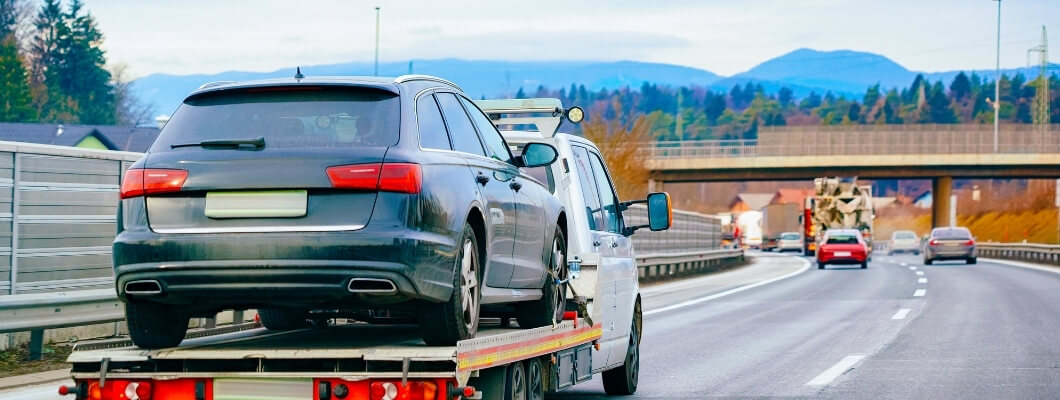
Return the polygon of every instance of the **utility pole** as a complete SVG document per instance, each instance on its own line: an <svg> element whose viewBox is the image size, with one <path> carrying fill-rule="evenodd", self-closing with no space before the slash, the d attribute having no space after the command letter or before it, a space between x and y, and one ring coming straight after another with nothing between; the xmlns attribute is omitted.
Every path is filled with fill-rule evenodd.
<svg viewBox="0 0 1060 400"><path fill-rule="evenodd" d="M1039 57L1039 74L1037 82L1038 85L1034 102L1034 107L1033 122L1040 139L1045 140L1047 134L1050 121L1049 94L1048 61L1048 48L1046 27L1043 25L1040 45L1029 49L1027 54L1028 58L1028 64L1030 64L1031 53L1038 53Z"/></svg>
<svg viewBox="0 0 1060 400"><path fill-rule="evenodd" d="M1000 99L1000 81L1001 77L1000 70L1000 58L1001 16L1001 0L995 0L998 4L998 10L997 15L998 19L997 24L997 41L996 64L995 93L995 98L993 103L994 109L994 124L993 147L994 153L999 153L999 147L998 139L999 135L999 121Z"/></svg>
<svg viewBox="0 0 1060 400"><path fill-rule="evenodd" d="M379 76L379 51L380 19L380 7L376 6L375 8L376 14L376 22L375 49L374 76Z"/></svg>

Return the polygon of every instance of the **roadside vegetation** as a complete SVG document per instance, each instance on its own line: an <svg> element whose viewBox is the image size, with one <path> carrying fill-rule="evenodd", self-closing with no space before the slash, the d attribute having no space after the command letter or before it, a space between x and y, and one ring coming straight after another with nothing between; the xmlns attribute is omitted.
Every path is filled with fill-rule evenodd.
<svg viewBox="0 0 1060 400"><path fill-rule="evenodd" d="M5 350L0 350L0 378L68 368L70 366L66 363L66 359L72 350L72 346L67 344L45 344L41 361L29 361L29 350L26 344Z"/></svg>

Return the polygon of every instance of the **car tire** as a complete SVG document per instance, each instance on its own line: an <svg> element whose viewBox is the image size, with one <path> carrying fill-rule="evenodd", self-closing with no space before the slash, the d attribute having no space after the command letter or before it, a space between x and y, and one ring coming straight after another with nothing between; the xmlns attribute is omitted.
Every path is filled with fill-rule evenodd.
<svg viewBox="0 0 1060 400"><path fill-rule="evenodd" d="M967 259L966 262L968 264L977 264L977 258L969 258L971 259Z"/></svg>
<svg viewBox="0 0 1060 400"><path fill-rule="evenodd" d="M861 269L867 269L868 267L868 262L865 262L861 263Z"/></svg>
<svg viewBox="0 0 1060 400"><path fill-rule="evenodd" d="M564 234L557 229L554 236L545 282L542 288L542 296L539 300L517 303L515 307L517 321L521 328L534 328L551 325L555 322L562 321L566 303L567 283L567 268L566 261L567 249ZM563 283L557 283L558 279Z"/></svg>
<svg viewBox="0 0 1060 400"><path fill-rule="evenodd" d="M448 346L455 345L457 341L473 338L477 331L481 302L482 263L479 252L478 238L471 226L465 226L462 234L454 267L453 282L453 291L448 300L440 303L429 303L421 308L422 312L418 319L423 339L426 344L434 346Z"/></svg>
<svg viewBox="0 0 1060 400"><path fill-rule="evenodd" d="M817 262L817 268L820 269L825 269L826 263Z"/></svg>
<svg viewBox="0 0 1060 400"><path fill-rule="evenodd" d="M639 352L640 334L635 320L630 332L626 357L623 365L615 368L603 371L601 375L606 395L619 396L631 395L635 393L638 385L639 375Z"/></svg>
<svg viewBox="0 0 1060 400"><path fill-rule="evenodd" d="M924 262L925 265L931 265L933 264L933 260L931 259L925 259Z"/></svg>
<svg viewBox="0 0 1060 400"><path fill-rule="evenodd" d="M918 251L914 251L913 254L917 256L921 255L920 254L920 252Z"/></svg>
<svg viewBox="0 0 1060 400"><path fill-rule="evenodd" d="M311 327L312 323L308 318L308 312L297 310L263 308L258 310L262 325L268 330L281 331L302 329Z"/></svg>
<svg viewBox="0 0 1060 400"><path fill-rule="evenodd" d="M139 347L147 349L156 349L172 347L179 345L186 335L190 316L177 311L174 306L164 304L148 302L128 301L125 306L126 320L131 340Z"/></svg>

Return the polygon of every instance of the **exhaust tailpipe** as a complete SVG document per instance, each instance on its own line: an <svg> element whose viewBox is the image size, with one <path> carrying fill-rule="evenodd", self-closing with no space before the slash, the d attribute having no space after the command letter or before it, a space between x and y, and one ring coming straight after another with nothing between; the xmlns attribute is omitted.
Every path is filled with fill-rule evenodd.
<svg viewBox="0 0 1060 400"><path fill-rule="evenodd" d="M124 290L126 294L139 295L154 295L163 293L160 283L156 280L137 280L128 282L124 285Z"/></svg>
<svg viewBox="0 0 1060 400"><path fill-rule="evenodd" d="M349 292L354 293L364 293L381 294L396 293L397 289L393 282L387 279L367 278L354 278L350 280L348 287Z"/></svg>

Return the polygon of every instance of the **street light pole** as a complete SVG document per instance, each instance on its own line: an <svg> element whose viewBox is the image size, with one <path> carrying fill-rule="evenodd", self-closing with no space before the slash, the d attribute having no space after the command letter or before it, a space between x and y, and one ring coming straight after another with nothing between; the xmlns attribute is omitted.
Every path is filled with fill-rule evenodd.
<svg viewBox="0 0 1060 400"><path fill-rule="evenodd" d="M997 24L997 41L996 64L995 92L994 107L994 124L993 147L994 153L999 153L999 147L998 139L999 135L999 121L1000 99L1000 80L1001 76L1000 71L1000 52L1001 0L995 0L998 4L998 10L997 15L998 19Z"/></svg>
<svg viewBox="0 0 1060 400"><path fill-rule="evenodd" d="M379 7L375 7L375 76L379 76ZM996 147L996 145L993 146Z"/></svg>

